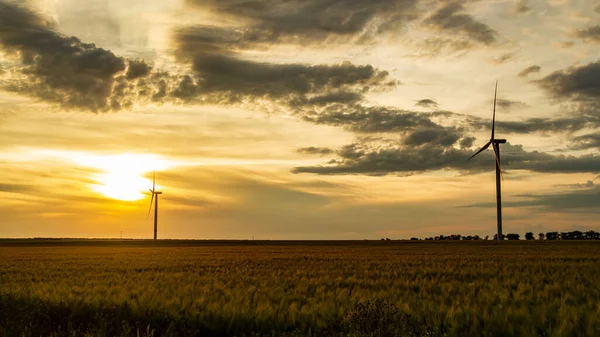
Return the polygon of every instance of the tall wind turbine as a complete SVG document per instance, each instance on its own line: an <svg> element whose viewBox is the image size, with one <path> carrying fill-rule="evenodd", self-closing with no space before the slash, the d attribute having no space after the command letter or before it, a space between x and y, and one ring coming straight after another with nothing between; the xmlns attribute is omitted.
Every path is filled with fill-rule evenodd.
<svg viewBox="0 0 600 337"><path fill-rule="evenodd" d="M508 141L505 139L498 139L494 138L495 126L496 105L497 89L497 80L496 82L494 98L493 116L491 132L491 138L489 142L485 144L482 148L469 158L469 160L485 150L491 145L493 147L496 166L496 189L497 211L497 240L502 240L502 219L501 196L501 179L504 181L502 171L500 165L500 144L504 144Z"/></svg>
<svg viewBox="0 0 600 337"><path fill-rule="evenodd" d="M150 210L151 212L153 201L154 203L154 240L157 240L157 230L158 208L158 203L159 195L163 193L160 191L156 191L155 184L155 172L154 170L153 177L153 182L152 189L149 189L152 195L148 216L150 215Z"/></svg>

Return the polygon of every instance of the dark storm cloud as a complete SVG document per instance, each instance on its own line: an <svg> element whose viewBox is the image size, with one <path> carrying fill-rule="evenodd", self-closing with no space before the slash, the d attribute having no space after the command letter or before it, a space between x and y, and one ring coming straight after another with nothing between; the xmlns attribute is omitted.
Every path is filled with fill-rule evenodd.
<svg viewBox="0 0 600 337"><path fill-rule="evenodd" d="M573 66L566 69L556 71L535 82L541 87L551 94L553 98L561 100L567 99L580 102L600 104L600 60L581 66Z"/></svg>
<svg viewBox="0 0 600 337"><path fill-rule="evenodd" d="M415 105L416 106L418 106L428 108L436 108L440 105L435 100L429 99L421 99L420 101L419 99Z"/></svg>
<svg viewBox="0 0 600 337"><path fill-rule="evenodd" d="M293 169L292 173L310 173L328 175L353 174L372 175L382 175L395 174L406 175L435 170L456 170L470 173L474 173L493 169L493 158L490 151L485 152L469 161L468 159L475 151L445 146L433 143L427 143L420 146L374 146L356 143L347 146L337 151L338 158L320 166L298 167ZM599 171L600 156L589 155L577 157L571 156L556 156L535 151L531 152L524 151L521 145L512 145L508 143L501 148L502 165L503 169L517 169L548 173L595 173Z"/></svg>
<svg viewBox="0 0 600 337"><path fill-rule="evenodd" d="M297 152L300 153L308 154L323 155L334 153L333 149L321 147L307 147L305 148L301 148L297 149Z"/></svg>
<svg viewBox="0 0 600 337"><path fill-rule="evenodd" d="M600 43L600 25L595 25L597 26L592 26L587 28L576 31L575 35L580 38L594 42L599 43Z"/></svg>
<svg viewBox="0 0 600 337"><path fill-rule="evenodd" d="M524 69L520 72L518 74L519 77L525 77L532 73L539 73L541 69L541 67L537 65L533 65Z"/></svg>
<svg viewBox="0 0 600 337"><path fill-rule="evenodd" d="M244 30L244 41L254 43L296 42L307 43L324 42L328 39L338 37L346 40L356 38L357 42L370 40L380 34L397 31L406 23L419 18L417 8L418 0L187 0L187 3L197 8L227 16L245 25Z"/></svg>
<svg viewBox="0 0 600 337"><path fill-rule="evenodd" d="M580 136L575 137L571 140L575 143L569 147L576 150L590 149L595 148L600 149L600 132L595 132L597 133L588 134Z"/></svg>
<svg viewBox="0 0 600 337"><path fill-rule="evenodd" d="M129 61L93 44L82 42L78 38L65 36L54 31L52 25L40 15L29 8L0 0L0 46L10 55L20 58L21 65L15 78L10 79L4 89L36 97L49 102L59 103L65 107L72 107L95 111L118 109L131 103L132 96L137 96L136 87L139 83L131 81L147 76L151 68L142 61ZM117 92L112 91L117 86Z"/></svg>
<svg viewBox="0 0 600 337"><path fill-rule="evenodd" d="M424 22L426 24L437 28L437 29L451 33L460 33L464 34L473 40L484 44L489 45L496 41L496 32L489 26L476 20L472 15L466 14L464 5L458 1L452 1L444 4L432 15L427 18Z"/></svg>

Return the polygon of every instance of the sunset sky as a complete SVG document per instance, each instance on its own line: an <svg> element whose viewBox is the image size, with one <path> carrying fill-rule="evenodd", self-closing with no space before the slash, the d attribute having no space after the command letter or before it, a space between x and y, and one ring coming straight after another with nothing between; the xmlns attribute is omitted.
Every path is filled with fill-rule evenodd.
<svg viewBox="0 0 600 337"><path fill-rule="evenodd" d="M152 238L152 220L147 217L153 169L161 192L158 238L237 239L392 239L453 234L493 235L496 229L494 160L491 149L470 161L466 160L490 138L494 83L498 81L496 137L509 140L502 146L504 219L504 233L600 228L600 2L589 0L524 1L343 0L0 0L0 237L119 237Z"/></svg>

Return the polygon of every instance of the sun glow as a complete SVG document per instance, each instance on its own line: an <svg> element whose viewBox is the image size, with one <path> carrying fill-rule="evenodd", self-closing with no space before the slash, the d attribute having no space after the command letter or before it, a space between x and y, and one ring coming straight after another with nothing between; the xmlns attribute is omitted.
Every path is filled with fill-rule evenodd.
<svg viewBox="0 0 600 337"><path fill-rule="evenodd" d="M98 183L91 186L93 190L107 197L125 201L136 201L142 199L146 196L145 192L152 187L152 180L142 176L146 173L163 170L172 167L172 163L154 155L140 154L122 154L120 155L114 155L100 156L92 155L78 156L75 160L78 164L95 168L103 172L95 174L92 178ZM161 187L158 183L155 188L160 191Z"/></svg>

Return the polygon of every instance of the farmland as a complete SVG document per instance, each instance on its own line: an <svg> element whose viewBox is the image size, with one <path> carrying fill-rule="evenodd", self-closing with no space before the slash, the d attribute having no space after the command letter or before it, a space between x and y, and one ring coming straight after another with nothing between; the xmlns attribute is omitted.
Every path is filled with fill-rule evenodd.
<svg viewBox="0 0 600 337"><path fill-rule="evenodd" d="M362 242L296 242L126 241L52 241L0 240L0 336L328 336L600 336L600 246L599 242L446 242Z"/></svg>

